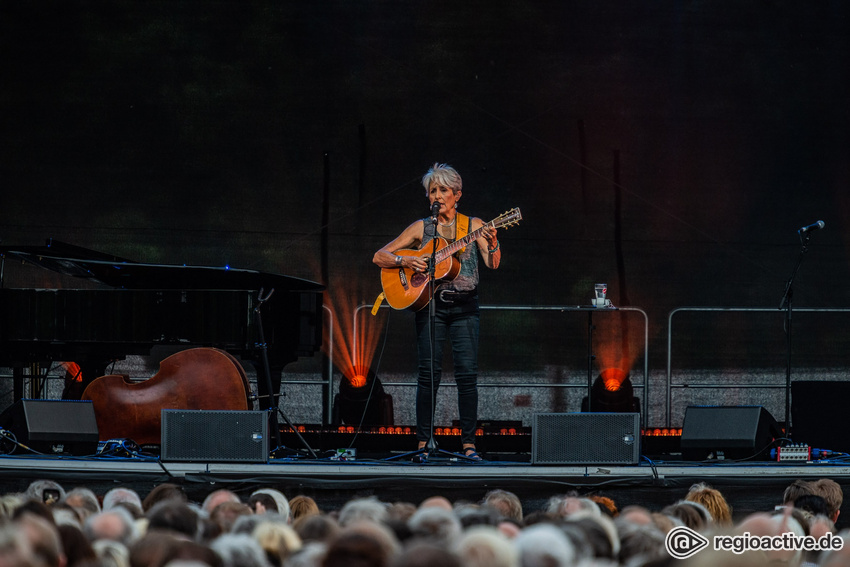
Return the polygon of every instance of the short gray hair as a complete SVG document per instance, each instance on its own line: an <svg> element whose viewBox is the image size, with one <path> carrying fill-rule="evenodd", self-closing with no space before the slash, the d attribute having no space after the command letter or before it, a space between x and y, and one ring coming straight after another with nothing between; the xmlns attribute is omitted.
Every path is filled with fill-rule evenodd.
<svg viewBox="0 0 850 567"><path fill-rule="evenodd" d="M434 163L422 178L421 182L425 189L426 198L428 196L431 182L434 181L450 189L455 193L462 190L462 179L459 173L452 167L447 164Z"/></svg>
<svg viewBox="0 0 850 567"><path fill-rule="evenodd" d="M367 520L378 523L386 521L388 514L387 505L374 498L361 498L351 500L344 505L340 511L338 521L340 525L344 527L353 523L359 520Z"/></svg>

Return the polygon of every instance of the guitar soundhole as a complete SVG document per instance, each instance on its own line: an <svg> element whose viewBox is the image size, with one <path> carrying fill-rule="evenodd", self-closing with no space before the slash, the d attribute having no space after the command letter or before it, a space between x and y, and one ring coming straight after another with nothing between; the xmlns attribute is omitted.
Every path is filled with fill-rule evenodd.
<svg viewBox="0 0 850 567"><path fill-rule="evenodd" d="M414 273L411 278L411 283L415 288L423 286L427 282L428 278L427 274L421 273Z"/></svg>

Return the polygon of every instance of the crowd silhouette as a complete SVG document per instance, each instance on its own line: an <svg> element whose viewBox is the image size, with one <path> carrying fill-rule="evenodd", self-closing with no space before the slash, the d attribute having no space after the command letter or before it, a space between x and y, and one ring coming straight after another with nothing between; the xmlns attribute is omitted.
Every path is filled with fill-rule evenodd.
<svg viewBox="0 0 850 567"><path fill-rule="evenodd" d="M310 496L284 493L272 487L255 490L246 500L227 488L213 491L201 502L190 501L179 484L161 483L143 497L128 487L118 487L100 495L85 487L67 489L51 479L32 482L25 492L0 496L0 567L459 567L666 566L681 563L698 567L711 565L791 567L818 565L825 567L850 566L850 532L835 529L843 498L840 486L830 479L811 481L797 480L777 495L775 508L734 520L732 507L721 492L705 484L694 485L678 500L659 510L631 505L620 509L610 497L572 493L552 496L541 510L525 510L518 496L506 490L490 490L480 502L452 501L438 495L419 502L383 502L375 497L350 499L341 508L328 510ZM668 536L684 529L711 542L776 537L786 534L826 544L803 550L800 538L782 548L723 549L710 545L683 559Z"/></svg>

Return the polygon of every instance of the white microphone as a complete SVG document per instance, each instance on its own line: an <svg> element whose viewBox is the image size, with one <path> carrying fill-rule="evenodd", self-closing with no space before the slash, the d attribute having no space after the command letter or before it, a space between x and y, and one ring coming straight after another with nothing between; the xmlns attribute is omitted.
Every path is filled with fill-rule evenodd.
<svg viewBox="0 0 850 567"><path fill-rule="evenodd" d="M798 233L804 233L822 229L825 227L824 221L820 220L808 226L801 227L798 231Z"/></svg>

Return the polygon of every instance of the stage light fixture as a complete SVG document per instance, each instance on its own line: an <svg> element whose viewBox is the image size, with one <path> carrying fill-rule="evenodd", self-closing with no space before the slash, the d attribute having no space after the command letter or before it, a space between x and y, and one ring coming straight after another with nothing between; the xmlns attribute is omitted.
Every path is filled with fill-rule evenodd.
<svg viewBox="0 0 850 567"><path fill-rule="evenodd" d="M333 409L334 423L338 424L343 423L353 425L393 425L394 421L392 397L385 392L379 379L371 369L364 371L358 368L351 380L344 376L340 379L339 392L335 397Z"/></svg>
<svg viewBox="0 0 850 567"><path fill-rule="evenodd" d="M598 375L591 388L590 407L588 411L588 397L584 397L582 403L582 412L640 413L640 403L638 398L634 396L634 390L628 373L620 368L607 368Z"/></svg>

